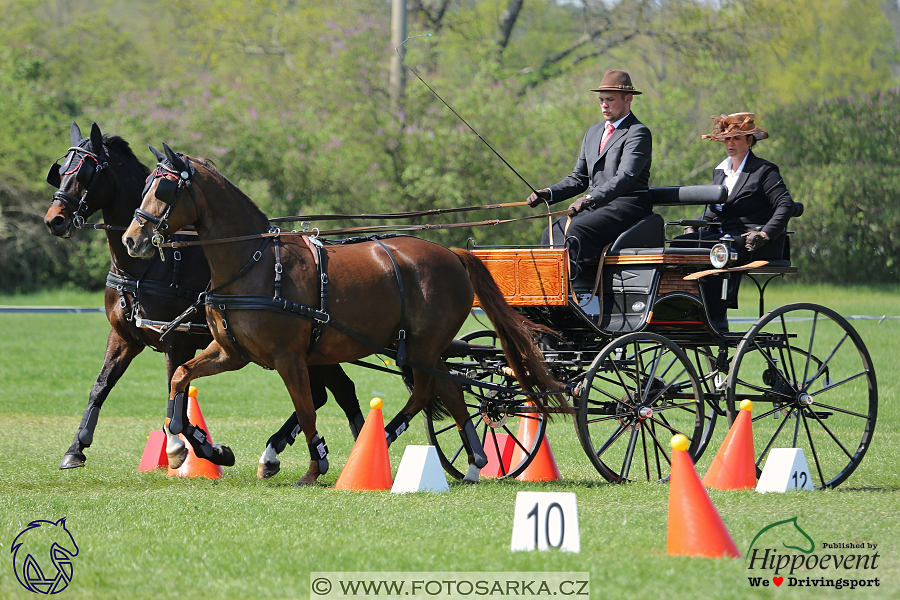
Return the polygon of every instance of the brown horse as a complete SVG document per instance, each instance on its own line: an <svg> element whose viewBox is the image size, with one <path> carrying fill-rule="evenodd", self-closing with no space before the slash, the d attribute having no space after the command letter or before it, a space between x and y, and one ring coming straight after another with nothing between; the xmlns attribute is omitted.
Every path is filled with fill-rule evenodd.
<svg viewBox="0 0 900 600"><path fill-rule="evenodd" d="M48 174L48 182L58 189L45 217L45 223L53 235L69 239L89 217L99 210L108 228L106 232L111 255L111 269L106 288L105 307L111 327L103 366L90 393L88 403L72 444L63 457L60 469L80 467L86 463L85 449L91 445L102 405L133 359L147 346L166 355L167 382L171 382L175 368L189 360L212 341L202 311L188 320L195 332L173 331L161 341L159 330L138 327L137 319L168 323L184 312L208 285L211 276L202 248L187 248L178 252L167 250L165 260L130 257L124 246L120 233L130 222L142 199L141 191L150 172L136 157L125 140L117 136L104 136L95 122L92 126L90 138L84 139L78 126L73 122L70 133L71 146L61 167L55 164ZM337 365L318 368L311 372L316 408L325 403L327 386L347 415L354 437L362 426L363 418L352 380ZM293 414L277 433L270 438L259 468L260 477L274 475L280 467L276 454L295 441L292 435L298 422ZM188 453L180 437L168 433L167 451L171 466L179 466Z"/></svg>
<svg viewBox="0 0 900 600"><path fill-rule="evenodd" d="M169 426L174 431L183 428L198 454L214 461L219 459L202 435L194 436L186 421L184 395L192 379L241 368L251 361L278 371L289 392L312 455L309 470L298 483L311 484L328 469L327 450L318 437L306 366L355 361L380 349L397 348L398 363L406 358L413 371L413 389L407 404L385 430L391 442L425 406L438 400L457 422L470 465L464 480L474 482L486 461L481 443L468 417L460 385L444 375L449 372L440 357L467 318L476 292L486 313L494 325L513 371L525 390L559 390L532 338L541 328L525 320L507 304L487 269L475 256L463 250L453 250L409 236L342 245L324 245L321 255L328 268L328 314L318 311L320 292L314 250L299 236L264 237L270 231L266 216L250 199L209 165L165 149L166 153L145 190L143 201L123 239L132 256L146 257L157 251L165 233L193 224L205 248L214 288L207 302L207 317L215 340L199 355L177 369L173 378ZM545 397L534 396L539 411L546 413ZM322 332L316 343L310 341L316 328ZM552 401L564 405L566 400L556 395ZM276 273L281 274L279 291L275 286ZM219 244L210 241L244 237Z"/></svg>

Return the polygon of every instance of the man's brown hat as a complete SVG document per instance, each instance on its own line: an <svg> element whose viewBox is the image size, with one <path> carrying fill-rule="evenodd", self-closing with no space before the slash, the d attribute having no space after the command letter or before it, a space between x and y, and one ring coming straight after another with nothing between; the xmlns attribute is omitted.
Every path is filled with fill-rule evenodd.
<svg viewBox="0 0 900 600"><path fill-rule="evenodd" d="M634 95L638 95L642 93L634 88L629 74L625 71L621 70L607 70L602 79L598 87L589 91L593 92L608 91L616 91L630 93Z"/></svg>
<svg viewBox="0 0 900 600"><path fill-rule="evenodd" d="M736 113L729 115L722 115L710 117L714 120L713 130L712 134L707 134L701 135L702 139L709 139L723 142L728 138L751 135L757 140L762 140L768 138L768 132L764 129L755 125L755 117L754 113L748 113Z"/></svg>

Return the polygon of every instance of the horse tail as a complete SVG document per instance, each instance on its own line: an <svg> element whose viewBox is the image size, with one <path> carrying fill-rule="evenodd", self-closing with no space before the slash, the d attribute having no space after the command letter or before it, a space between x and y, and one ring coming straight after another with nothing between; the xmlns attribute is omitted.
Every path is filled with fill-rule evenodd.
<svg viewBox="0 0 900 600"><path fill-rule="evenodd" d="M547 366L541 353L534 343L534 338L540 334L558 337L558 334L548 327L532 322L517 312L508 304L492 276L480 258L468 251L456 248L450 248L466 269L482 308L494 327L510 367L525 392L561 390L564 386L554 378ZM533 401L538 411L549 419L548 403L570 411L565 398L561 393L548 396L534 396Z"/></svg>

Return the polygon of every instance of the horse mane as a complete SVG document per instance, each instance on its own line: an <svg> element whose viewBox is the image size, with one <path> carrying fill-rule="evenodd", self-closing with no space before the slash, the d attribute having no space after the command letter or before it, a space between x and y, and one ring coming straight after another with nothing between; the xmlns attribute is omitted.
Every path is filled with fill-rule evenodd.
<svg viewBox="0 0 900 600"><path fill-rule="evenodd" d="M214 164L211 160L203 157L197 157L184 155L185 159L190 159L194 165L202 167L214 174L224 182L225 186L231 189L239 196L247 200L251 209L258 213L264 220L268 220L267 216L251 198L225 176L219 172Z"/></svg>
<svg viewBox="0 0 900 600"><path fill-rule="evenodd" d="M145 177L150 174L150 169L143 164L135 155L128 142L121 137L116 135L112 135L104 134L103 139L106 146L111 150L122 156L137 169L143 172Z"/></svg>

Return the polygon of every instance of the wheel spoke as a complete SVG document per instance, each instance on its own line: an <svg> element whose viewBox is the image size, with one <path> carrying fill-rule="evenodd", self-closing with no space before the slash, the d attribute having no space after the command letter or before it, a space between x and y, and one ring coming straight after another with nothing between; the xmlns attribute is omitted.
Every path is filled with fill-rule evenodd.
<svg viewBox="0 0 900 600"><path fill-rule="evenodd" d="M815 336L817 321L819 313L815 311L813 320L810 338L807 354L804 370L803 380L804 386L807 379L812 353Z"/></svg>
<svg viewBox="0 0 900 600"><path fill-rule="evenodd" d="M802 413L802 409L798 411L797 417L795 421L793 438L792 445L793 448L797 448L797 441L799 430L800 420L800 414Z"/></svg>
<svg viewBox="0 0 900 600"><path fill-rule="evenodd" d="M599 417L594 419L590 419L585 422L589 423L597 423L601 422L621 418L617 415L607 415L609 416Z"/></svg>
<svg viewBox="0 0 900 600"><path fill-rule="evenodd" d="M810 447L816 467L818 473L823 486L824 488L826 481L822 471L817 452L816 451L809 427L807 417L801 412L806 432Z"/></svg>
<svg viewBox="0 0 900 600"><path fill-rule="evenodd" d="M737 390L737 385L739 384L743 386L759 392L766 395L771 394L775 395L780 396L789 400L793 400L792 396L775 390L771 388L764 388L750 383L740 379L737 379L735 383L735 390Z"/></svg>
<svg viewBox="0 0 900 600"><path fill-rule="evenodd" d="M851 411L819 402L815 402L815 406L818 407L836 411L845 414L865 419L869 419L868 415L863 414L856 412Z"/></svg>
<svg viewBox="0 0 900 600"><path fill-rule="evenodd" d="M691 437L686 434L670 424L663 414L659 414L659 418L651 417L649 419L659 424L664 427L670 431L674 434L682 434L689 438Z"/></svg>
<svg viewBox="0 0 900 600"><path fill-rule="evenodd" d="M782 410L783 406L777 406L766 412L758 415L752 418L752 422L754 423Z"/></svg>
<svg viewBox="0 0 900 600"><path fill-rule="evenodd" d="M626 426L620 422L619 426L610 436L606 441L595 453L598 458L609 449L609 448L622 434L626 430Z"/></svg>
<svg viewBox="0 0 900 600"><path fill-rule="evenodd" d="M659 461L659 453L662 453L663 457L669 465L671 465L671 461L669 457L666 453L664 445L659 440L656 434L655 429L656 422L651 419L651 423L650 434L653 439L657 454L656 461L657 459L657 467L659 476L659 480L663 478L661 468Z"/></svg>
<svg viewBox="0 0 900 600"><path fill-rule="evenodd" d="M760 453L759 457L756 462L757 469L758 468L763 459L766 457L772 445L775 441L782 430L788 421L790 414L795 410L791 408L780 424L766 446L764 450Z"/></svg>
<svg viewBox="0 0 900 600"><path fill-rule="evenodd" d="M790 373L796 387L796 382L798 381L796 371L793 360L793 356L791 352L790 339L788 335L784 313L780 317L781 326L787 348L788 359L790 367Z"/></svg>
<svg viewBox="0 0 900 600"><path fill-rule="evenodd" d="M834 349L828 357L820 366L816 374L811 378L809 383L810 385L817 380L820 375L824 372L830 361L834 356L845 340L849 337L849 333L845 332L844 336L842 338ZM806 386L806 382L805 381L803 386ZM803 389L807 389L806 387Z"/></svg>
<svg viewBox="0 0 900 600"><path fill-rule="evenodd" d="M825 424L823 420L819 418L817 414L813 411L810 411L810 413L841 449L852 461L853 455L848 451L840 441Z"/></svg>
<svg viewBox="0 0 900 600"><path fill-rule="evenodd" d="M643 452L645 467L645 471L648 482L651 478L650 471L649 460L647 448L647 441L646 437L645 427L641 427L641 443L643 448Z"/></svg>
<svg viewBox="0 0 900 600"><path fill-rule="evenodd" d="M814 392L810 393L811 396L815 396L824 392L828 391L858 378L865 375L869 375L869 371L864 371L846 378L839 382L830 385Z"/></svg>
<svg viewBox="0 0 900 600"><path fill-rule="evenodd" d="M630 472L630 468L637 439L640 426L640 422L635 422L629 440L622 466L620 476L622 480L627 480Z"/></svg>

